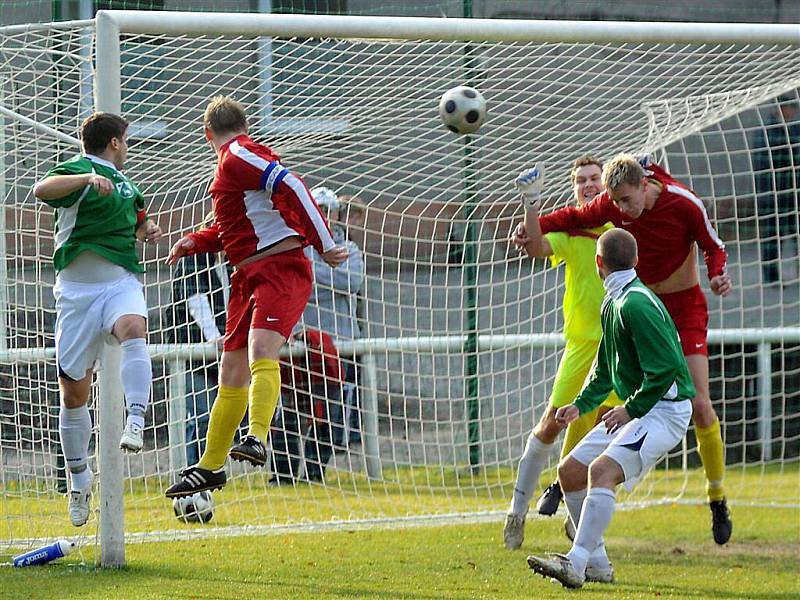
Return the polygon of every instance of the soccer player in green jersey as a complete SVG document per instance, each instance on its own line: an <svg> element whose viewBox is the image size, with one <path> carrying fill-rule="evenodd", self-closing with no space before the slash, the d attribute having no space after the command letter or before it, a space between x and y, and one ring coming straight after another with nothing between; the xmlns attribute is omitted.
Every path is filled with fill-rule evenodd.
<svg viewBox="0 0 800 600"><path fill-rule="evenodd" d="M525 221L517 229L512 241L530 257L550 257L552 266L565 265L565 289L563 303L565 348L553 386L548 406L530 435L519 463L517 478L504 529L504 543L509 550L519 548L523 542L525 521L532 495L551 453L552 446L564 427L555 420L556 409L572 402L584 383L593 363L601 335L599 316L604 290L595 268L596 240L610 225L594 229L542 234L538 224L538 207L544 176L541 169L534 167L519 177L515 183L521 194L525 211ZM603 191L601 181L602 163L592 156L584 155L575 160L571 174L575 202L581 206ZM594 427L599 411L622 403L612 392L604 406L583 416L569 425L561 452L563 458ZM547 488L537 507L541 514L552 515L557 510L562 494L557 482ZM575 531L568 516L565 525L569 536Z"/></svg>
<svg viewBox="0 0 800 600"><path fill-rule="evenodd" d="M112 335L121 344L121 377L127 411L126 425L120 441L120 449L133 454L142 450L142 432L152 379L152 365L145 343L147 310L142 285L135 275L143 272L136 249L136 241L153 241L162 237L161 229L146 215L143 195L122 171L128 153L126 120L114 114L95 113L83 122L81 130L83 153L50 169L34 188L34 196L56 209L54 266L57 274L54 289L56 316L56 353L61 401L59 417L60 440L69 471L70 487L68 510L72 524L79 527L88 521L93 475L88 466L88 450L91 431L91 420L87 405L94 369L107 336Z"/></svg>
<svg viewBox="0 0 800 600"><path fill-rule="evenodd" d="M580 588L586 580L613 582L613 572L602 538L615 509L615 488L622 483L629 491L665 453L679 444L686 433L692 413L692 399L696 393L675 325L662 302L637 276L634 268L638 261L637 245L634 236L623 229L611 229L600 236L597 245L597 269L603 279L606 295L601 308L602 335L595 366L587 383L574 402L559 409L555 418L559 423L567 424L598 407L612 389L626 402L603 415L602 420L570 453L559 465L559 478L570 514L578 526L573 546L566 555L555 554L550 558L528 556L528 563L535 572L557 579L567 588Z"/></svg>

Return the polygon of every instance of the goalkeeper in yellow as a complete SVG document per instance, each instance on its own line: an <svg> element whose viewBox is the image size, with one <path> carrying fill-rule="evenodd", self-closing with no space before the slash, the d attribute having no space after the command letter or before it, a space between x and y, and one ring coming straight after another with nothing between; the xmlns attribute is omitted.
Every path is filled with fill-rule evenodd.
<svg viewBox="0 0 800 600"><path fill-rule="evenodd" d="M535 167L518 176L515 185L521 196L525 212L524 223L520 223L514 232L513 243L530 257L550 257L551 266L565 265L565 288L563 302L565 348L555 379L547 408L528 438L523 455L519 462L517 479L504 527L504 544L509 549L518 549L523 541L526 514L541 474L549 459L553 445L564 426L556 422L555 415L558 409L571 403L580 391L593 365L601 335L600 307L604 294L603 284L597 273L595 264L596 240L611 224L595 229L542 234L538 220L539 207L544 174L541 168ZM575 160L571 174L575 202L581 206L603 191L601 181L602 163L592 156L584 155ZM604 404L569 424L561 452L562 457L567 455L596 423L599 414L622 403L612 391ZM563 495L557 481L546 489L536 508L542 514L551 515L555 513ZM574 525L568 516L564 526L570 539L574 536Z"/></svg>

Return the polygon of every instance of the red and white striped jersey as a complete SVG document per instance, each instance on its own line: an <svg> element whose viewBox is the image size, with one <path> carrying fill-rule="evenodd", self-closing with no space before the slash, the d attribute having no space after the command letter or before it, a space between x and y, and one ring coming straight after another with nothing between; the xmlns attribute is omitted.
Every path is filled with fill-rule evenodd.
<svg viewBox="0 0 800 600"><path fill-rule="evenodd" d="M196 244L193 253L224 251L233 266L258 252L268 248L291 236L301 236L304 245L313 245L318 252L323 253L336 247L327 222L303 181L280 164L280 157L269 148L253 141L246 135L240 135L220 148L217 167L209 191L213 201L214 223L208 227L188 235Z"/></svg>
<svg viewBox="0 0 800 600"><path fill-rule="evenodd" d="M639 258L636 270L639 277L647 284L657 283L666 279L679 268L697 243L703 252L709 279L726 271L727 255L724 245L711 224L702 201L690 190L657 165L650 165L651 177L663 187L653 208L643 212L637 219L631 220L616 207L607 192L603 192L582 207L565 207L539 218L542 232L569 231L574 229L598 227L608 222L631 233L637 241Z"/></svg>

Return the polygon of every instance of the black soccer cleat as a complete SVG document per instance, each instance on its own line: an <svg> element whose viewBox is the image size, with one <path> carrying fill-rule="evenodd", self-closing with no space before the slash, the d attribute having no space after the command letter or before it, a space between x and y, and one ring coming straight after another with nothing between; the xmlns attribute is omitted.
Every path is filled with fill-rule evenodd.
<svg viewBox="0 0 800 600"><path fill-rule="evenodd" d="M709 504L712 515L712 532L714 540L717 544L722 545L726 544L731 537L733 526L725 497L721 500L717 501L711 501Z"/></svg>
<svg viewBox="0 0 800 600"><path fill-rule="evenodd" d="M171 498L179 498L189 496L202 491L207 491L219 490L226 485L227 477L223 467L215 471L204 469L195 465L186 468L180 472L180 480L168 488L165 493L166 497Z"/></svg>
<svg viewBox="0 0 800 600"><path fill-rule="evenodd" d="M547 487L537 502L536 507L538 513L547 516L551 516L555 514L563 497L563 494L559 482L557 480Z"/></svg>
<svg viewBox="0 0 800 600"><path fill-rule="evenodd" d="M232 459L238 461L246 461L255 467L261 467L266 464L267 456L267 452L263 443L256 437L252 435L247 435L242 439L240 443L231 448L229 454Z"/></svg>

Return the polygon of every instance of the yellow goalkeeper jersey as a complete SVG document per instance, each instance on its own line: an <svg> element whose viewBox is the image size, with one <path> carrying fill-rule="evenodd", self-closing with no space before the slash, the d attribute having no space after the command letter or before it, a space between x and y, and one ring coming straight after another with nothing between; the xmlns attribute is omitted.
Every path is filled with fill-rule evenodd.
<svg viewBox="0 0 800 600"><path fill-rule="evenodd" d="M553 232L545 234L553 252L550 259L553 268L564 262L565 266L565 289L563 301L564 335L567 340L599 340L601 335L600 308L605 292L602 282L597 272L595 260L597 239L605 231L613 227L610 223L601 227L587 230L574 230L566 232Z"/></svg>

